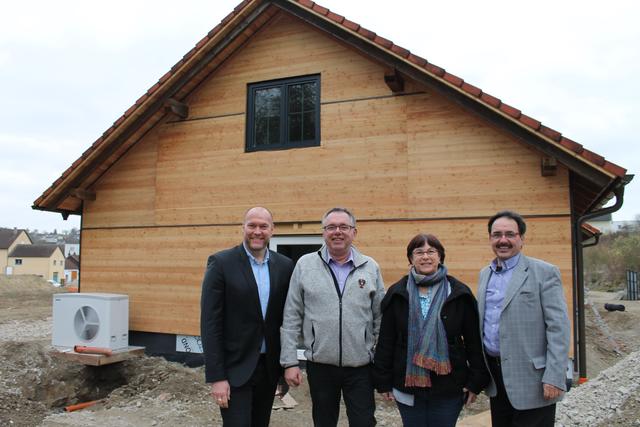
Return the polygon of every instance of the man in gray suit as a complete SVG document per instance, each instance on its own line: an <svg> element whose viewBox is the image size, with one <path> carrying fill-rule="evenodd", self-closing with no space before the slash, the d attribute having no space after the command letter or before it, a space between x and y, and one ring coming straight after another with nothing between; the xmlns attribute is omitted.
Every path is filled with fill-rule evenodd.
<svg viewBox="0 0 640 427"><path fill-rule="evenodd" d="M488 226L490 242L496 258L480 272L478 288L478 300L481 329L486 362L493 378L486 392L490 397L492 426L553 426L555 418L555 403L561 399L566 388L566 372L570 339L570 327L560 274L557 267L543 261L525 256L521 252L524 242L526 223L518 213L503 210L489 219Z"/></svg>

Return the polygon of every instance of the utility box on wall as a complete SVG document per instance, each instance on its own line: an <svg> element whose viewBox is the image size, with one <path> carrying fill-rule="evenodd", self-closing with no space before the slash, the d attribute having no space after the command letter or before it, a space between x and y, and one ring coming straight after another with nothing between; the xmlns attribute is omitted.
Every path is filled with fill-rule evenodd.
<svg viewBox="0 0 640 427"><path fill-rule="evenodd" d="M78 345L106 348L116 350L128 347L128 312L129 300L127 295L100 293L65 293L53 295L53 322L52 345L56 347L71 347Z"/></svg>

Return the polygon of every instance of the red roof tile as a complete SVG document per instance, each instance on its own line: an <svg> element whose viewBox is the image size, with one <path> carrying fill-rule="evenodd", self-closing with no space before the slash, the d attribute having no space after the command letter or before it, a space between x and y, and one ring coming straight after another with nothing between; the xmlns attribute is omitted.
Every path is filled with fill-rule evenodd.
<svg viewBox="0 0 640 427"><path fill-rule="evenodd" d="M557 131L546 126L542 125L539 130L542 133L549 138L557 142L560 141L561 137L562 137L561 133Z"/></svg>
<svg viewBox="0 0 640 427"><path fill-rule="evenodd" d="M188 60L197 50L197 48L195 47L193 48L183 56L184 61L185 60Z"/></svg>
<svg viewBox="0 0 640 427"><path fill-rule="evenodd" d="M391 48L392 51L398 55L404 58L406 58L409 56L410 52L410 51L399 46L394 44Z"/></svg>
<svg viewBox="0 0 640 427"><path fill-rule="evenodd" d="M207 35L210 37L213 37L216 33L220 32L219 31L223 26L222 24L217 24L212 30L211 29Z"/></svg>
<svg viewBox="0 0 640 427"><path fill-rule="evenodd" d="M522 114L521 113L520 120L521 122L535 130L537 130L540 128L541 124L540 122L526 115Z"/></svg>
<svg viewBox="0 0 640 427"><path fill-rule="evenodd" d="M626 173L626 169L623 168L615 164L605 160L603 167L610 172L617 176L624 176Z"/></svg>
<svg viewBox="0 0 640 427"><path fill-rule="evenodd" d="M359 27L359 28L357 31L357 33L371 40L374 40L376 36L376 33L369 30L363 27Z"/></svg>
<svg viewBox="0 0 640 427"><path fill-rule="evenodd" d="M154 92L160 87L160 83L155 83L154 85L147 90L147 94L150 95Z"/></svg>
<svg viewBox="0 0 640 427"><path fill-rule="evenodd" d="M474 96L478 97L482 94L482 90L476 87L465 82L464 81L461 87L461 88L468 93L472 94Z"/></svg>
<svg viewBox="0 0 640 427"><path fill-rule="evenodd" d="M138 108L138 105L134 104L124 113L124 116L130 116L133 112L134 111Z"/></svg>
<svg viewBox="0 0 640 427"><path fill-rule="evenodd" d="M327 16L327 17L333 21L339 23L337 24L342 24L342 23L345 19L344 17L338 14L331 12L329 12Z"/></svg>
<svg viewBox="0 0 640 427"><path fill-rule="evenodd" d="M442 68L435 65L431 63L427 62L424 66L425 69L433 74L437 75L435 76L443 77L446 73L445 69Z"/></svg>
<svg viewBox="0 0 640 427"><path fill-rule="evenodd" d="M141 96L141 97L136 100L135 104L138 105L144 102L148 97L147 93L146 93ZM171 75L171 72L169 72L164 75L168 75L167 74Z"/></svg>
<svg viewBox="0 0 640 427"><path fill-rule="evenodd" d="M450 73L445 72L443 79L448 82L454 85L459 87L462 85L463 81L462 79Z"/></svg>
<svg viewBox="0 0 640 427"><path fill-rule="evenodd" d="M407 59L411 62L421 67L425 66L427 64L427 60L423 58L412 53L410 53Z"/></svg>
<svg viewBox="0 0 640 427"><path fill-rule="evenodd" d="M244 0L234 8L234 12L237 14L251 1L249 0Z"/></svg>
<svg viewBox="0 0 640 427"><path fill-rule="evenodd" d="M521 114L521 111L507 104L501 103L499 109L508 115L516 119L520 118Z"/></svg>
<svg viewBox="0 0 640 427"><path fill-rule="evenodd" d="M393 46L393 43L389 40L380 36L376 35L374 39L373 38L374 43L375 43L389 49Z"/></svg>
<svg viewBox="0 0 640 427"><path fill-rule="evenodd" d="M124 115L120 117L115 121L113 126L114 128L118 126L124 121L126 117Z"/></svg>
<svg viewBox="0 0 640 427"><path fill-rule="evenodd" d="M356 23L345 18L341 25L345 26L348 29L355 32L359 31L360 25Z"/></svg>
<svg viewBox="0 0 640 427"><path fill-rule="evenodd" d="M580 144L568 138L563 136L560 141L560 144L573 151L579 154L584 150L583 146Z"/></svg>
<svg viewBox="0 0 640 427"><path fill-rule="evenodd" d="M501 100L485 92L483 92L480 98L482 101L490 106L495 108L499 108L501 104Z"/></svg>
<svg viewBox="0 0 640 427"><path fill-rule="evenodd" d="M313 1L307 0L298 0L298 3L306 7L311 9L313 7L314 3Z"/></svg>
<svg viewBox="0 0 640 427"><path fill-rule="evenodd" d="M322 15L327 15L327 14L329 11L330 10L324 7L323 7L316 3L314 3L312 7L313 10L318 13Z"/></svg>
<svg viewBox="0 0 640 427"><path fill-rule="evenodd" d="M208 35L204 37L196 44L195 48L196 50L202 48L210 39Z"/></svg>
<svg viewBox="0 0 640 427"><path fill-rule="evenodd" d="M586 149L584 149L582 153L581 153L583 157L592 162L600 166L602 166L605 164L605 160L603 156L598 155L598 154Z"/></svg>

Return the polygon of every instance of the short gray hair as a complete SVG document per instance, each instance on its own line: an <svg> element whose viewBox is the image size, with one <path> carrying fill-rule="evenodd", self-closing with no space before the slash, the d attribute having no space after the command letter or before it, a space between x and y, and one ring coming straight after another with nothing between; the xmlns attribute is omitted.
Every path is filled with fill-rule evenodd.
<svg viewBox="0 0 640 427"><path fill-rule="evenodd" d="M325 213L322 218L322 224L325 225L325 221L326 219L330 214L338 212L339 213L346 213L349 217L351 222L351 226L356 227L356 221L355 217L347 208L341 207L334 207Z"/></svg>

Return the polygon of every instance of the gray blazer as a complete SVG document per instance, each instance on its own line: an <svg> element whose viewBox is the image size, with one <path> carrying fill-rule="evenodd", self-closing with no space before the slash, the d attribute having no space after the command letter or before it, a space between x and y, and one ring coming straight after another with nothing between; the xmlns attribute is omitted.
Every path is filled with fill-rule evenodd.
<svg viewBox="0 0 640 427"><path fill-rule="evenodd" d="M547 400L543 398L543 383L551 384L566 391L566 373L570 340L570 324L558 267L540 260L522 255L506 290L500 321L499 332L502 372L508 397L514 408L523 410L541 407L552 404L561 399ZM492 270L487 266L480 273L478 287L478 304L482 337L487 285ZM486 391L489 396L496 396L496 387L493 378Z"/></svg>

